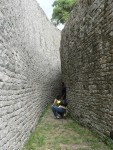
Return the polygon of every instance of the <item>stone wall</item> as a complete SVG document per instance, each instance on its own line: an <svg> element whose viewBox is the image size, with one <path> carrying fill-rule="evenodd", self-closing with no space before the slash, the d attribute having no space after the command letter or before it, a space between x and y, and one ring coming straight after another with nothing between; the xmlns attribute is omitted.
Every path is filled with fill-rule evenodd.
<svg viewBox="0 0 113 150"><path fill-rule="evenodd" d="M113 1L107 0L78 0L74 9L71 13L70 17L68 21L65 26L64 30L62 31L61 46L60 50L61 52L61 68L63 76L63 79L66 84L67 88L67 99L69 99L69 107L72 117L77 119L83 124L88 127L96 131L102 135L106 135L109 136L110 131L113 130Z"/></svg>
<svg viewBox="0 0 113 150"><path fill-rule="evenodd" d="M49 22L44 13L35 0L0 0L0 150L17 150L21 149L29 135L31 130L34 128L37 121L43 109L48 103L52 101L54 97L58 94L59 90L60 80L60 56L59 52L60 40L60 31L58 30Z"/></svg>

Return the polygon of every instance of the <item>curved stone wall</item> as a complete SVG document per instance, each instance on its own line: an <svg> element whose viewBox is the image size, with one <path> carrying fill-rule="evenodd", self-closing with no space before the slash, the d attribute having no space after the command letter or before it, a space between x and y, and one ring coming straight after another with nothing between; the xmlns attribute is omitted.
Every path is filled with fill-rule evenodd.
<svg viewBox="0 0 113 150"><path fill-rule="evenodd" d="M59 52L60 40L60 31L58 30L49 22L44 13L35 0L1 0L0 3L0 149L5 150L19 150L22 146L28 137L30 132L33 128L43 109L59 92L60 80L61 73L60 68L60 56Z"/></svg>
<svg viewBox="0 0 113 150"><path fill-rule="evenodd" d="M61 46L60 51L61 49L61 68L63 76L63 79L66 84L67 88L67 97L69 100L69 108L72 116L78 120L83 124L97 131L103 135L109 136L110 131L113 130L113 2L106 0L100 0L102 1L94 0L88 0L86 1L82 0L78 0L74 9L71 14L69 19L65 26L64 30L62 31Z"/></svg>

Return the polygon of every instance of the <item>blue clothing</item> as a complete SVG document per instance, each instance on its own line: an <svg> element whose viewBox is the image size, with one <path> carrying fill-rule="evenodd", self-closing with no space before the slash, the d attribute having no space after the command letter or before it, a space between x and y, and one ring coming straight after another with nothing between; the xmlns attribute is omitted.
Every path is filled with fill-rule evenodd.
<svg viewBox="0 0 113 150"><path fill-rule="evenodd" d="M58 114L61 115L62 119L64 114L65 114L66 110L66 109L59 107L56 106L52 106L52 110L55 117L57 117Z"/></svg>

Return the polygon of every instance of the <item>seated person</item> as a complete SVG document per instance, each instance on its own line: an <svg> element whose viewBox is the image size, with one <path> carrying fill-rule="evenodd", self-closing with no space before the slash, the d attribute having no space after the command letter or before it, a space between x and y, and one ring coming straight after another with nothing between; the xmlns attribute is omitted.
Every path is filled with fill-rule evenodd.
<svg viewBox="0 0 113 150"><path fill-rule="evenodd" d="M55 99L52 106L59 106L61 101L60 98L59 94Z"/></svg>
<svg viewBox="0 0 113 150"><path fill-rule="evenodd" d="M66 113L67 105L66 99L61 99L59 106L57 106L53 105L52 107L52 111L55 117L55 118L59 118L58 114L59 115L62 117L60 118L63 118L65 113Z"/></svg>

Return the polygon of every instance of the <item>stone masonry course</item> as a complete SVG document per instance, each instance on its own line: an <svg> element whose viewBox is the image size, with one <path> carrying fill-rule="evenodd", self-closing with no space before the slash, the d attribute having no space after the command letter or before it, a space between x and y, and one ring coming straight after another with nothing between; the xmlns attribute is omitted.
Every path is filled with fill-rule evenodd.
<svg viewBox="0 0 113 150"><path fill-rule="evenodd" d="M105 136L110 136L110 131L113 130L113 1L109 0L77 0L75 7L72 11L63 31L62 30L60 53L61 51L61 67L63 79L66 84L67 88L67 99L69 99L69 109L71 114L73 118L75 118L84 125L92 129L97 131L100 135Z"/></svg>
<svg viewBox="0 0 113 150"><path fill-rule="evenodd" d="M49 21L43 11L35 0L0 0L0 150L18 150L22 149L23 145L27 139L30 133L34 127L42 112L46 105L52 101L52 100L59 92L61 78L60 57L59 49L60 43L60 31L53 26Z"/></svg>

